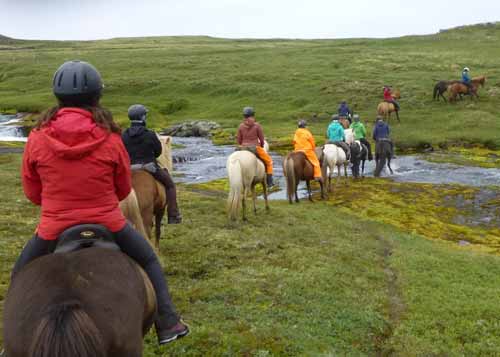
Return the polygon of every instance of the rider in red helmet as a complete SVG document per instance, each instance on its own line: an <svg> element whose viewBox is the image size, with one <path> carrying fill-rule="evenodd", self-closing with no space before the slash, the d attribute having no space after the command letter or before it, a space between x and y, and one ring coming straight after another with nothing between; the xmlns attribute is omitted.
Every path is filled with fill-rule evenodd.
<svg viewBox="0 0 500 357"><path fill-rule="evenodd" d="M101 76L93 66L85 62L71 61L63 64L54 75L53 90L59 104L45 113L29 136L23 157L22 180L26 196L34 203L41 206L41 218L34 236L25 246L13 269L12 279L27 264L34 259L53 252L59 235L66 229L79 224L92 223L103 225L114 234L115 241L122 251L136 261L147 273L156 291L158 310L158 315L155 323L159 344L167 343L190 333L188 327L181 322L175 311L161 266L149 243L127 223L119 207L119 201L127 197L131 190L131 177L129 157L122 142L118 125L114 122L110 112L99 105L103 87Z"/></svg>

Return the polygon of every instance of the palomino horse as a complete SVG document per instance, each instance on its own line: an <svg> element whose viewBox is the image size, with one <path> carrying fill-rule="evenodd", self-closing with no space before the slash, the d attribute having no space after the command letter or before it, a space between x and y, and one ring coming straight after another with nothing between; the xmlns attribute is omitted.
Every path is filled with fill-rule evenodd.
<svg viewBox="0 0 500 357"><path fill-rule="evenodd" d="M351 152L351 156L350 160L352 164L352 173L355 178L358 178L359 176L364 177L365 162L368 160L368 148L363 144L359 141L355 141L350 146ZM362 167L360 173L360 163Z"/></svg>
<svg viewBox="0 0 500 357"><path fill-rule="evenodd" d="M287 196L290 204L293 204L293 199L295 196L295 202L299 204L298 185L301 180L306 182L308 193L308 199L313 202L310 181L314 180L314 171L313 166L302 151L289 153L284 159L283 164L284 174L286 178ZM321 198L325 199L324 187L323 182L320 182L321 192Z"/></svg>
<svg viewBox="0 0 500 357"><path fill-rule="evenodd" d="M251 191L252 195L254 213L257 214L256 201L256 192L255 188L257 184L262 184L266 210L269 210L267 195L267 190L265 166L261 160L259 160L255 154L246 150L241 150L233 153L229 156L226 164L229 180L230 191L227 202L228 214L229 218L234 221L237 220L238 212L242 204L242 216L244 221L247 221L246 212L246 198Z"/></svg>
<svg viewBox="0 0 500 357"><path fill-rule="evenodd" d="M391 147L391 143L386 140L379 140L376 144L375 155L376 167L374 173L374 177L379 177L386 164L389 169L391 174L393 174L393 171L390 165L391 161L392 154Z"/></svg>
<svg viewBox="0 0 500 357"><path fill-rule="evenodd" d="M338 182L340 181L341 173L341 166L345 167L344 168L344 172L347 185L347 169L348 163L345 152L343 149L334 144L325 144L322 150L322 171L323 177L327 186L327 191L331 193L331 182L335 167L337 167L338 173Z"/></svg>
<svg viewBox="0 0 500 357"><path fill-rule="evenodd" d="M152 324L156 311L156 296L150 281L140 267L121 252L98 248L87 248L75 252L51 254L34 260L18 273L10 286L4 305L4 338L5 356L12 357L119 357L123 356L142 357L143 337Z"/></svg>
<svg viewBox="0 0 500 357"><path fill-rule="evenodd" d="M152 240L152 232L153 224L155 227L155 247L159 250L159 243L161 235L161 223L166 210L167 203L166 198L166 194L164 186L154 178L151 174L144 170L132 170L132 185L133 189L130 195L120 203L120 207L126 218L131 221L137 230ZM167 169L172 173L171 142L171 137L166 137L158 136L162 145L162 153L157 160L160 166ZM141 232L140 224L137 220L137 207L139 210L143 227ZM132 195L136 195L136 200L133 199Z"/></svg>
<svg viewBox="0 0 500 357"><path fill-rule="evenodd" d="M449 99L450 102L456 102L458 96L467 95L471 95L471 98L478 97L478 90L480 86L483 87L486 81L486 76L476 77L476 78L472 79L471 83L471 87L470 91L469 88L461 82L454 83L448 86L448 91L450 92Z"/></svg>
<svg viewBox="0 0 500 357"><path fill-rule="evenodd" d="M396 109L395 105L393 103L385 102L385 101L378 104L377 111L378 115L383 116L387 123L390 118L391 114L391 113L395 112L398 122L400 122L399 113ZM393 96L394 99L400 99L401 97L400 90L398 89L394 91Z"/></svg>

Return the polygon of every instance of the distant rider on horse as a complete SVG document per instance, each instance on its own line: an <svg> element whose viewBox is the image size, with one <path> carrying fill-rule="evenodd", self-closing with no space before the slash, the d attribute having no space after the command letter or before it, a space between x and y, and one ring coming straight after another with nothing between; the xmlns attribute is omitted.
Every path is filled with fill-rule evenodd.
<svg viewBox="0 0 500 357"><path fill-rule="evenodd" d="M391 103L395 106L395 110L398 111L400 111L400 106L393 96L392 92L392 88L389 86L384 86L384 93L383 91L384 97L384 101L390 103Z"/></svg>
<svg viewBox="0 0 500 357"><path fill-rule="evenodd" d="M355 141L356 140L358 140L367 147L368 153L368 159L370 162L373 158L370 144L366 138L366 129L363 123L361 121L360 123L360 118L358 114L354 114L353 118L354 122L352 123L350 127L353 131Z"/></svg>
<svg viewBox="0 0 500 357"><path fill-rule="evenodd" d="M376 120L376 123L373 131L373 135L372 135L375 142L382 141L386 141L390 143L391 147L391 155L393 159L394 157L394 145L391 139L390 138L390 128L388 124L384 122L382 117L378 116Z"/></svg>
<svg viewBox="0 0 500 357"><path fill-rule="evenodd" d="M294 135L293 143L295 152L303 152L309 161L313 166L314 171L313 175L315 181L322 182L322 176L320 164L315 152L316 146L314 138L310 130L306 128L307 126L307 121L303 119L298 121L298 128Z"/></svg>
<svg viewBox="0 0 500 357"><path fill-rule="evenodd" d="M346 155L347 160L350 160L350 149L349 145L345 141L345 135L343 126L340 124L338 115L332 115L332 121L328 127L327 132L328 143L334 144L339 147L343 149Z"/></svg>
<svg viewBox="0 0 500 357"><path fill-rule="evenodd" d="M352 112L348 105L346 101L342 101L339 107L338 108L338 113L339 117L343 117L348 119L351 124L351 120Z"/></svg>
<svg viewBox="0 0 500 357"><path fill-rule="evenodd" d="M122 135L122 139L129 155L132 165L142 166L158 181L165 187L166 192L168 224L176 224L181 223L182 219L178 209L175 184L167 169L159 166L156 159L162 154L162 145L156 133L146 128L146 119L148 111L146 107L139 104L131 106L128 110L128 115L132 125Z"/></svg>
<svg viewBox="0 0 500 357"><path fill-rule="evenodd" d="M263 161L266 169L267 179L267 186L273 186L273 162L271 157L264 149L265 139L262 127L255 119L255 110L251 107L245 107L243 110L243 122L240 124L237 135L237 142L240 147L255 149L255 152L259 159Z"/></svg>
<svg viewBox="0 0 500 357"><path fill-rule="evenodd" d="M465 67L462 72L462 78L461 82L467 87L470 94L472 91L472 81L470 75L470 69L467 67Z"/></svg>
<svg viewBox="0 0 500 357"><path fill-rule="evenodd" d="M46 111L30 134L24 151L21 177L25 194L35 205L41 205L41 215L39 224L33 237L25 246L13 269L12 280L30 262L54 251L60 234L65 230L76 225L90 223L102 225L112 232L116 243L124 253L137 262L145 271L155 289L158 309L155 324L159 344L165 344L190 333L188 327L181 322L175 311L161 265L151 246L126 220L119 207L119 201L125 199L131 191L131 177L129 157L120 136L120 128L114 121L110 112L99 105L103 84L99 73L89 62L71 61L63 64L54 74L53 91L58 100L58 105Z"/></svg>

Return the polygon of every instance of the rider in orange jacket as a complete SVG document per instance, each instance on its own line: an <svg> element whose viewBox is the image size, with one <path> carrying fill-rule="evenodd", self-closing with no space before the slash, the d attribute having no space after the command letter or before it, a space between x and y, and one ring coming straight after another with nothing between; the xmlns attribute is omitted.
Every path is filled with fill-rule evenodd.
<svg viewBox="0 0 500 357"><path fill-rule="evenodd" d="M319 182L322 181L322 177L320 165L319 161L315 153L316 144L313 136L311 132L306 128L307 124L306 120L299 120L298 124L298 128L295 133L293 141L294 149L295 152L303 152L307 158L313 166L314 170L314 179Z"/></svg>

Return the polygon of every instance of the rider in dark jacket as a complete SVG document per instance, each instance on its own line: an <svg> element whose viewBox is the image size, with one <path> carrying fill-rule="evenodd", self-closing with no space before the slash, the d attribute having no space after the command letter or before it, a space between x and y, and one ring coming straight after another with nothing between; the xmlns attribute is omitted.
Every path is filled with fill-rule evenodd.
<svg viewBox="0 0 500 357"><path fill-rule="evenodd" d="M384 122L382 117L378 115L377 119L373 132L372 136L375 141L375 142L382 141L388 141L391 145L391 152L393 158L394 156L394 145L391 139L390 138L390 129L388 124Z"/></svg>
<svg viewBox="0 0 500 357"><path fill-rule="evenodd" d="M352 112L348 105L346 101L342 101L338 109L338 114L340 117L344 117L348 119L351 124L351 118Z"/></svg>
<svg viewBox="0 0 500 357"><path fill-rule="evenodd" d="M122 135L122 139L129 154L132 165L137 164L146 164L153 163L155 168L154 172L150 171L154 178L164 185L166 190L168 223L173 224L181 223L182 219L178 209L176 194L176 187L167 169L160 167L157 163L156 158L162 154L162 148L161 143L155 132L151 131L146 128L146 123L147 109L142 105L132 105L127 112L131 121L131 127L126 130Z"/></svg>

